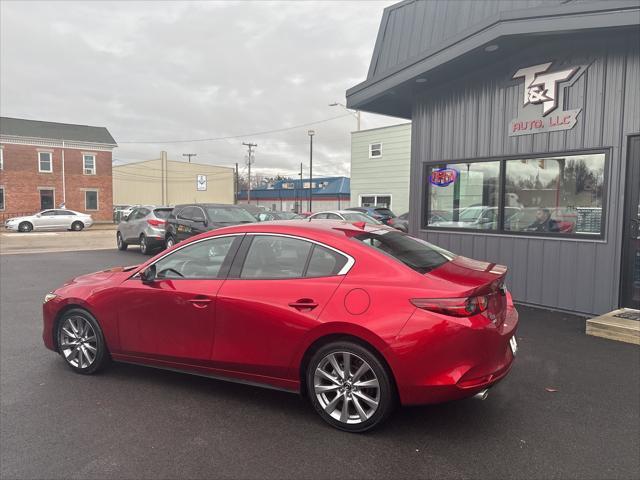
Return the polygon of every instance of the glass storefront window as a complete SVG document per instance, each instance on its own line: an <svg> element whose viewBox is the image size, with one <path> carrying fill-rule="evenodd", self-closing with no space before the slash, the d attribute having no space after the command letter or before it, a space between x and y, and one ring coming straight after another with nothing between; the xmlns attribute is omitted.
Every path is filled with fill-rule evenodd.
<svg viewBox="0 0 640 480"><path fill-rule="evenodd" d="M517 213L505 219L504 229L508 231L537 232L560 234L576 234L601 235L602 220L605 158L605 154L593 154L506 161L506 205L515 209Z"/></svg>
<svg viewBox="0 0 640 480"><path fill-rule="evenodd" d="M427 212L425 222L427 227L454 229L468 229L509 233L527 233L551 235L574 235L601 236L603 232L606 157L604 153L572 155L558 155L541 158L533 158L463 162L429 165L427 169ZM499 190L504 186L504 193Z"/></svg>
<svg viewBox="0 0 640 480"><path fill-rule="evenodd" d="M435 165L428 170L429 184L429 212L426 225L434 227L459 228L482 230L498 230L499 183L500 161L491 161Z"/></svg>

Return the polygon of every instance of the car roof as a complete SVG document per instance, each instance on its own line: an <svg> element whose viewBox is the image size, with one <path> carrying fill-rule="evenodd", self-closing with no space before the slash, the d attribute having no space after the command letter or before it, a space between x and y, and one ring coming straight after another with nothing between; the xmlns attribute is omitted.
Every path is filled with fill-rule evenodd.
<svg viewBox="0 0 640 480"><path fill-rule="evenodd" d="M194 207L215 207L236 208L243 208L238 205L230 204L207 203L188 203L186 204L182 204L176 205L172 208Z"/></svg>

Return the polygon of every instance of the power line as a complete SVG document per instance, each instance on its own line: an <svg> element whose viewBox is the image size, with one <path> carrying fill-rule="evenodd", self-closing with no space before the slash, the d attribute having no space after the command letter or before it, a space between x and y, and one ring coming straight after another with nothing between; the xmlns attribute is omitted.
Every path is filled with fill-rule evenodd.
<svg viewBox="0 0 640 480"><path fill-rule="evenodd" d="M254 136L270 134L283 132L297 129L319 124L324 123L349 116L351 116L351 113L333 117L322 120L300 124L294 126L277 129L230 136L206 138L183 140L173 140L135 141L118 141L119 144L169 144L186 143L199 142L216 141L236 139L250 136Z"/></svg>

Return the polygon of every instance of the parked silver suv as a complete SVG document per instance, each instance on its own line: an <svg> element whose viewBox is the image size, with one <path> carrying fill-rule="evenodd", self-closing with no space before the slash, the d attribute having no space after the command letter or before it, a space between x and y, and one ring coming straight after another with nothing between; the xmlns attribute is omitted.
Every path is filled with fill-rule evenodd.
<svg viewBox="0 0 640 480"><path fill-rule="evenodd" d="M117 231L117 245L119 250L126 250L128 245L135 244L140 245L140 252L146 255L151 254L154 250L164 248L166 220L173 209L172 207L147 206L138 206L119 223Z"/></svg>

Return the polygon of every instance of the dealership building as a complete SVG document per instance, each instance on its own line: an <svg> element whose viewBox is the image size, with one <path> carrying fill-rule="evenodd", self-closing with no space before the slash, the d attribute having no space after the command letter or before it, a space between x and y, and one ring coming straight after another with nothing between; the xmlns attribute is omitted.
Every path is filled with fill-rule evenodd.
<svg viewBox="0 0 640 480"><path fill-rule="evenodd" d="M407 0L385 8L366 81L346 91L348 108L411 119L410 228L413 234L461 255L509 266L508 286L520 303L588 314L600 314L622 306L640 309L640 3L636 1L606 1L538 0L487 2L468 1L444 2Z"/></svg>

